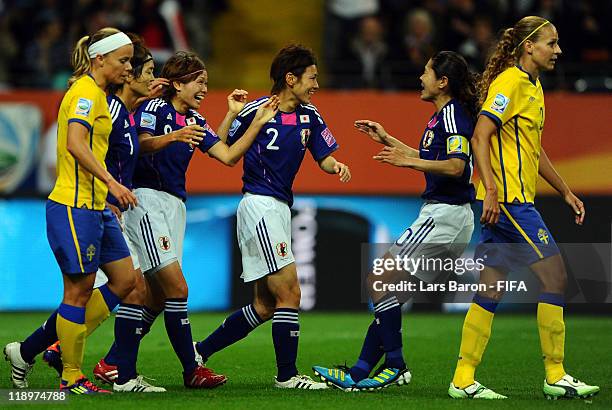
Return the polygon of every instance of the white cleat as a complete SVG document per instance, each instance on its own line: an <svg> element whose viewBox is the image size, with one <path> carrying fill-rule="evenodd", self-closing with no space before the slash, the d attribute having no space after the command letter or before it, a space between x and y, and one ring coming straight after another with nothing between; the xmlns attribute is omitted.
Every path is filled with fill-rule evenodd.
<svg viewBox="0 0 612 410"><path fill-rule="evenodd" d="M34 364L27 363L22 357L20 351L21 342L11 342L5 346L4 350L5 360L11 363L11 379L14 387L20 389L28 388L27 376L32 370Z"/></svg>
<svg viewBox="0 0 612 410"><path fill-rule="evenodd" d="M508 397L497 393L476 381L469 386L463 389L458 388L451 382L448 390L448 394L451 398L456 399L505 399Z"/></svg>
<svg viewBox="0 0 612 410"><path fill-rule="evenodd" d="M149 393L166 392L166 388L154 386L144 380L143 376L140 375L135 378L128 381L124 384L120 385L115 382L113 385L113 392L128 392Z"/></svg>
<svg viewBox="0 0 612 410"><path fill-rule="evenodd" d="M304 375L296 375L286 381L282 382L275 380L275 387L279 388L288 389L296 389L319 390L327 389L329 388L325 383L317 382L308 376Z"/></svg>
<svg viewBox="0 0 612 410"><path fill-rule="evenodd" d="M600 386L592 386L578 380L566 373L558 382L549 385L546 380L544 380L543 391L545 397L550 400L556 400L562 398L579 398L583 399L594 396L600 392Z"/></svg>

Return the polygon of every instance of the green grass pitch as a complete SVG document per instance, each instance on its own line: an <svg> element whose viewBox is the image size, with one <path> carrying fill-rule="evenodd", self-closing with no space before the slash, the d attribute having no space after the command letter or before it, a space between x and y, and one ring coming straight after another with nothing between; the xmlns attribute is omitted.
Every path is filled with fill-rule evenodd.
<svg viewBox="0 0 612 410"><path fill-rule="evenodd" d="M603 391L591 400L548 401L543 398L541 385L544 378L535 315L514 315L501 312L495 319L492 338L477 376L478 380L510 398L501 402L453 401L445 395L453 371L458 351L463 315L421 314L404 314L403 323L405 355L414 376L409 385L372 393L346 393L338 390L316 391L283 391L273 388L275 369L270 323L261 326L247 338L214 356L206 365L229 376L228 384L209 392L183 389L180 365L169 344L161 316L141 345L138 368L141 374L155 379L155 383L169 389L165 394L115 394L111 396L71 397L69 404L55 405L56 408L118 409L259 408L265 409L312 408L326 409L347 408L405 409L456 408L612 408L612 318L567 315L566 368L572 375L600 386ZM300 318L301 332L298 365L301 373L312 375L311 365L328 365L355 362L371 316L366 313L303 313ZM44 313L0 313L0 344L23 339L47 317ZM84 367L89 376L97 360L104 355L112 338L113 320L108 320L88 339ZM224 319L224 313L190 314L195 340L205 337ZM57 388L59 382L54 372L39 358L29 379L32 389ZM0 365L0 389L10 389L9 368L3 359Z"/></svg>

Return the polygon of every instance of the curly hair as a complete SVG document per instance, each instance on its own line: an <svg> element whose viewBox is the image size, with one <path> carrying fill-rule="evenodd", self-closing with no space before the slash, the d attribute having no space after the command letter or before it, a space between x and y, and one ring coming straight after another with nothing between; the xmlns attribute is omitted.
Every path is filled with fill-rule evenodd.
<svg viewBox="0 0 612 410"><path fill-rule="evenodd" d="M508 28L504 30L494 52L489 59L486 67L478 86L479 102L480 107L484 103L490 85L500 73L515 64L524 49L526 39L537 41L542 33L538 29L550 23L544 18L537 16L526 16L517 22L512 28Z"/></svg>

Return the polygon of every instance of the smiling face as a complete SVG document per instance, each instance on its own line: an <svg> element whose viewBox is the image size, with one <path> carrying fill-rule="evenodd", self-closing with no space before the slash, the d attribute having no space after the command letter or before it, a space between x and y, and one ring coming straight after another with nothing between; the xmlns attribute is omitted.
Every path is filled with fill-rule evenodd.
<svg viewBox="0 0 612 410"><path fill-rule="evenodd" d="M133 45L128 44L103 56L97 56L96 59L99 59L100 69L109 84L123 84L128 77L132 68L130 61L133 55Z"/></svg>
<svg viewBox="0 0 612 410"><path fill-rule="evenodd" d="M296 80L296 78L292 73L288 73L287 76L293 76L292 81L294 81L292 85L288 82L293 94L301 104L310 104L312 97L319 88L317 79L318 77L317 65L312 65L307 67L303 74Z"/></svg>
<svg viewBox="0 0 612 410"><path fill-rule="evenodd" d="M174 87L176 88L177 92L173 99L173 105L178 106L184 106L195 110L199 109L202 99L207 95L208 75L205 70L193 80L186 83L174 82Z"/></svg>
<svg viewBox="0 0 612 410"><path fill-rule="evenodd" d="M420 77L421 83L422 88L420 96L422 100L427 101L432 101L443 92L443 90L447 82L446 77L438 79L435 72L432 67L432 60L430 59L426 65L423 73Z"/></svg>
<svg viewBox="0 0 612 410"><path fill-rule="evenodd" d="M532 42L528 40L525 45L523 55L531 59L534 64L541 70L548 71L555 69L556 60L563 53L558 43L559 39L556 28L553 25L549 24L542 28L539 36L537 40Z"/></svg>

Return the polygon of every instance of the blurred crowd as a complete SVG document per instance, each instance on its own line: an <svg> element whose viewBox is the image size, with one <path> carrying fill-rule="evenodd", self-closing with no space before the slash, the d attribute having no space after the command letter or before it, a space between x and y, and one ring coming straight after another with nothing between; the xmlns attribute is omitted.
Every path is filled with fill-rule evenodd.
<svg viewBox="0 0 612 410"><path fill-rule="evenodd" d="M550 19L558 28L564 54L558 69L545 85L579 90L596 89L609 83L612 40L612 0L326 0L324 6L322 67L325 71L326 85L333 88L415 89L419 87L419 76L428 58L437 50L456 50L464 55L474 70L481 71L501 29L510 26L524 15L535 14ZM206 59L213 53L210 32L212 20L230 6L229 0L0 0L0 87L64 88L70 72L69 57L72 45L83 35L108 25L140 34L152 50L157 60L162 61L175 50L191 48Z"/></svg>

